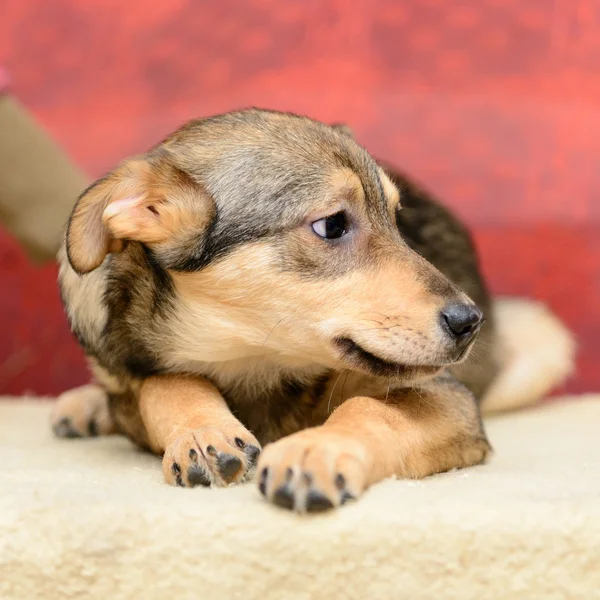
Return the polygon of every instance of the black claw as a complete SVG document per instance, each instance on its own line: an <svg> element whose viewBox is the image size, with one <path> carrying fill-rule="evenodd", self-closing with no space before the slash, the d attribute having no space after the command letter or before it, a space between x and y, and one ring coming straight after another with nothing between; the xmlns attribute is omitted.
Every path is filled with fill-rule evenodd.
<svg viewBox="0 0 600 600"><path fill-rule="evenodd" d="M182 478L181 474L177 474L176 477L176 485L180 487L185 487L185 485L182 479Z"/></svg>
<svg viewBox="0 0 600 600"><path fill-rule="evenodd" d="M346 491L345 490L342 494L341 499L341 504L343 505L349 501L352 501L356 499L355 496Z"/></svg>
<svg viewBox="0 0 600 600"><path fill-rule="evenodd" d="M197 452L193 447L189 452L189 457L192 462L197 462L198 458L198 454Z"/></svg>
<svg viewBox="0 0 600 600"><path fill-rule="evenodd" d="M262 471L260 475L259 484L258 486L261 493L264 497L266 494L266 482L268 475L268 469L266 466Z"/></svg>
<svg viewBox="0 0 600 600"><path fill-rule="evenodd" d="M254 465L256 462L261 452L260 448L257 447L252 445L248 445L245 450L250 466Z"/></svg>
<svg viewBox="0 0 600 600"><path fill-rule="evenodd" d="M99 435L99 431L98 426L96 419L93 418L89 421L88 426L88 432L91 437L96 437Z"/></svg>
<svg viewBox="0 0 600 600"><path fill-rule="evenodd" d="M174 475L180 475L181 473L181 469L178 463L174 462L173 463L171 469L171 470Z"/></svg>
<svg viewBox="0 0 600 600"><path fill-rule="evenodd" d="M320 492L314 489L313 489L308 492L306 499L306 508L308 512L321 512L333 508L333 503L324 495Z"/></svg>
<svg viewBox="0 0 600 600"><path fill-rule="evenodd" d="M335 478L335 484L338 490L342 490L345 488L346 482L345 477L340 473L338 473Z"/></svg>
<svg viewBox="0 0 600 600"><path fill-rule="evenodd" d="M216 453L214 446L210 445L206 448L207 455L208 454L214 456Z"/></svg>
<svg viewBox="0 0 600 600"><path fill-rule="evenodd" d="M239 458L229 454L221 453L217 459L217 465L219 472L225 481L230 482L238 472L242 465L242 463Z"/></svg>
<svg viewBox="0 0 600 600"><path fill-rule="evenodd" d="M200 465L194 464L188 468L187 474L188 482L191 487L195 487L199 485L205 487L209 487L211 484L210 480L205 471Z"/></svg>
<svg viewBox="0 0 600 600"><path fill-rule="evenodd" d="M246 445L244 441L241 438L237 437L234 440L238 448L243 449Z"/></svg>
<svg viewBox="0 0 600 600"><path fill-rule="evenodd" d="M294 509L294 496L291 489L288 484L282 486L276 490L273 496L273 502L277 505L283 508L290 509Z"/></svg>
<svg viewBox="0 0 600 600"><path fill-rule="evenodd" d="M64 417L53 426L53 431L57 437L66 438L71 438L71 439L83 437L83 435L73 427L70 418Z"/></svg>

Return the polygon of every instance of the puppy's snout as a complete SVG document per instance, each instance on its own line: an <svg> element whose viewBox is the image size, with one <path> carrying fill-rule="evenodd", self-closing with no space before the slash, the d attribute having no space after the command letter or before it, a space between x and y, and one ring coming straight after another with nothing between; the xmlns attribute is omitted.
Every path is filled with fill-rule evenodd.
<svg viewBox="0 0 600 600"><path fill-rule="evenodd" d="M477 332L483 321L483 316L480 310L475 306L471 304L455 303L450 303L441 312L441 320L443 329L460 345L464 345L468 343Z"/></svg>

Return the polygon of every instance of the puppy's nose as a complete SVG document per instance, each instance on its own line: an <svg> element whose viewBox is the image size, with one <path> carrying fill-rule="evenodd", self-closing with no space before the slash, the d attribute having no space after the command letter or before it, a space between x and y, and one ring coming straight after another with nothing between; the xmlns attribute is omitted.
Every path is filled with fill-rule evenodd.
<svg viewBox="0 0 600 600"><path fill-rule="evenodd" d="M442 310L441 315L442 325L451 336L459 343L465 343L469 341L477 331L483 320L483 316L480 310L475 306L471 304L451 303Z"/></svg>

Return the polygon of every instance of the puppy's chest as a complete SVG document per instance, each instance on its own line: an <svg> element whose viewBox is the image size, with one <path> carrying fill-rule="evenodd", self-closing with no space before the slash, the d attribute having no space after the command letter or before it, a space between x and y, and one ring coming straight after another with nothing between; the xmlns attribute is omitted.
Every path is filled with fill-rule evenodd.
<svg viewBox="0 0 600 600"><path fill-rule="evenodd" d="M349 372L336 372L327 370L309 377L295 378L288 376L267 387L261 386L259 382L245 381L227 385L217 385L235 416L254 433L262 444L268 443L305 428L323 424L336 407L349 398L359 395L381 391L378 383L369 378Z"/></svg>
<svg viewBox="0 0 600 600"><path fill-rule="evenodd" d="M327 392L331 379L331 373L327 372L308 381L300 381L292 379L283 379L276 384L265 387L257 383L245 382L227 386L218 386L234 415L255 434L262 444L271 442L302 429L323 423L327 416ZM337 397L335 404L329 407L330 411L340 403Z"/></svg>

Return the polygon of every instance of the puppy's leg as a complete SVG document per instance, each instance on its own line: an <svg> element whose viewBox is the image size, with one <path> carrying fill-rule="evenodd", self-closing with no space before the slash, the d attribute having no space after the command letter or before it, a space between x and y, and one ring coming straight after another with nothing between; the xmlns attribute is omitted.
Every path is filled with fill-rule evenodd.
<svg viewBox="0 0 600 600"><path fill-rule="evenodd" d="M254 436L234 417L223 398L216 388L203 379L177 376L160 376L146 379L141 387L139 404L141 416L147 431L151 449L158 454L163 454L163 474L168 483L184 487L207 486L224 486L251 478L260 450L260 445Z"/></svg>
<svg viewBox="0 0 600 600"><path fill-rule="evenodd" d="M59 437L74 438L90 436L106 435L117 433L117 429L109 413L107 394L103 388L94 384L88 384L61 394L54 405L51 415L51 422L54 433Z"/></svg>
<svg viewBox="0 0 600 600"><path fill-rule="evenodd" d="M302 511L320 511L342 504L348 499L358 497L369 485L388 477L422 478L435 473L482 463L490 450L474 398L465 388L450 377L444 376L415 388L390 392L387 399L356 397L348 400L336 409L324 425L299 432L265 447L258 467L260 491L271 501L286 508Z"/></svg>

